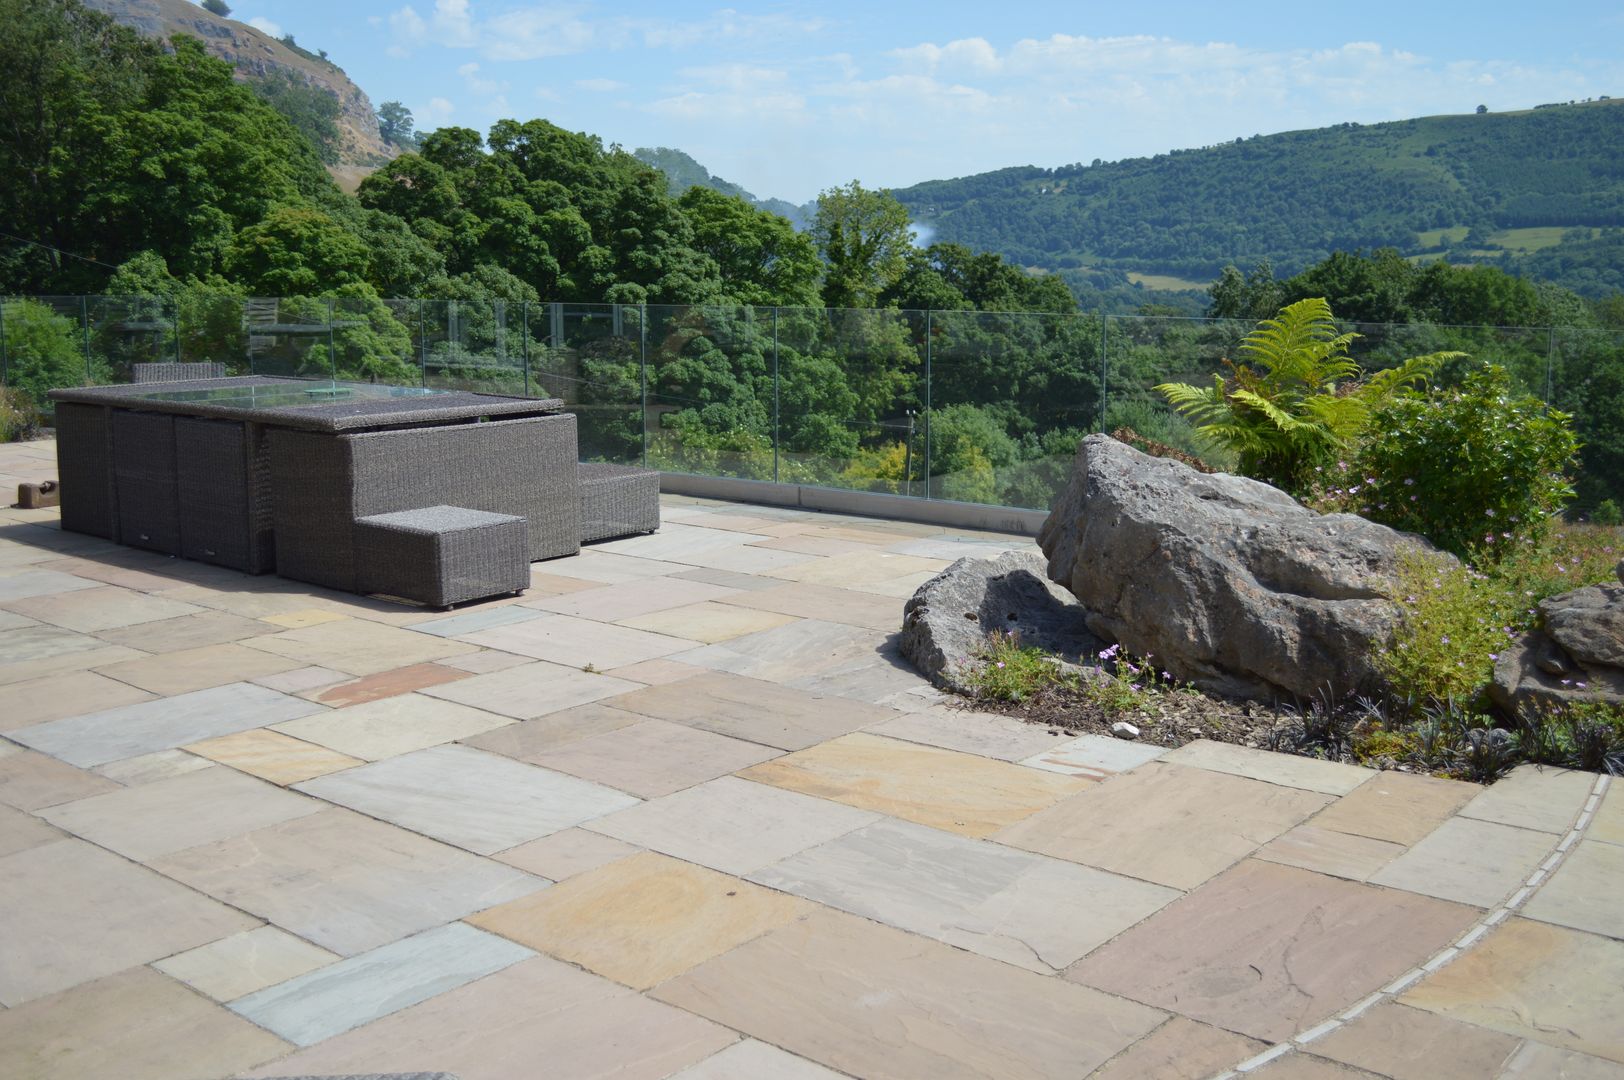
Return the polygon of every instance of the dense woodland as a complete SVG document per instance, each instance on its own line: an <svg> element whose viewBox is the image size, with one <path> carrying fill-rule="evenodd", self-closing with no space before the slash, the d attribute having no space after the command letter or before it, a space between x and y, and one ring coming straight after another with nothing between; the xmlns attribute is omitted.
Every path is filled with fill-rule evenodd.
<svg viewBox="0 0 1624 1080"><path fill-rule="evenodd" d="M1331 255L1293 277L1227 268L1205 298L1221 321L1109 316L1079 307L1062 274L1030 274L993 253L953 241L916 248L906 206L855 181L820 195L805 230L734 193L678 184L631 153L541 120L502 120L485 133L450 127L398 141L410 148L345 195L322 168L322 150L298 124L300 98L247 88L191 38L152 43L69 0L0 0L7 35L0 43L0 218L0 285L8 385L39 399L50 385L125 378L130 362L175 356L225 361L234 369L467 386L563 396L580 415L586 454L671 468L1045 507L1083 433L1129 425L1157 439L1200 450L1190 430L1149 388L1162 381L1205 379L1257 318L1302 295L1326 295L1342 317L1398 324L1366 329L1359 353L1368 366L1448 347L1509 365L1525 387L1574 412L1587 444L1581 505L1624 492L1624 346L1622 306L1516 278L1495 267L1417 266L1393 253ZM1578 328L1554 333L1438 329L1437 322ZM1159 236L1164 227L1123 210L1117 219ZM82 294L109 298L60 304L44 298ZM1028 237L1046 243L1046 225L1032 223ZM409 115L389 120L409 134Z"/></svg>
<svg viewBox="0 0 1624 1080"><path fill-rule="evenodd" d="M1392 247L1407 255L1442 255L1448 245L1437 231L1460 230L1478 243L1455 244L1451 259L1468 258L1552 280L1597 297L1624 287L1618 256L1624 241L1624 100L1600 100L1513 113L1446 116L1238 138L1232 143L1129 160L1048 169L1024 167L919 184L895 193L917 219L932 224L940 238L999 253L1018 264L1057 270L1110 267L1208 280L1228 263L1248 265L1263 259L1295 273L1339 251ZM1580 231L1562 240L1560 255L1497 250L1488 238L1493 231L1546 226Z"/></svg>

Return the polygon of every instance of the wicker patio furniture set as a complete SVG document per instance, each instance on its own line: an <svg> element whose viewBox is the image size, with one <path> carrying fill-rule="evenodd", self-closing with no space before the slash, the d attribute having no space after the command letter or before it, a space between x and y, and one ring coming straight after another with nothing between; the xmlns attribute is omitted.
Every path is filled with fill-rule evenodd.
<svg viewBox="0 0 1624 1080"><path fill-rule="evenodd" d="M448 391L260 377L207 377L55 391L62 528L257 574L266 573L353 592L378 594L440 607L527 588L530 562L576 554L582 542L654 531L659 527L659 473L625 466L577 463L576 418L563 411L563 402Z"/></svg>

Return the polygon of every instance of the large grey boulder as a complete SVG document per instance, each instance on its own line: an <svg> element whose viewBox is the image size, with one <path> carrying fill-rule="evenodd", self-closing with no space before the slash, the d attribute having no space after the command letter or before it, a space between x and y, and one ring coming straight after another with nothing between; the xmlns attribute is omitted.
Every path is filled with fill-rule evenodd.
<svg viewBox="0 0 1624 1080"><path fill-rule="evenodd" d="M1009 551L994 559L961 558L919 588L907 604L899 645L903 655L938 684L956 690L966 689L961 678L993 631L1017 632L1023 645L1034 646L1073 662L1095 655L1105 645L1087 629L1083 611L1075 598L1046 579L1044 559L1032 551Z"/></svg>
<svg viewBox="0 0 1624 1080"><path fill-rule="evenodd" d="M1542 601L1539 606L1540 626L1497 656L1490 696L1502 709L1514 713L1530 707L1600 703L1624 707L1624 561L1617 569L1621 584L1583 587Z"/></svg>
<svg viewBox="0 0 1624 1080"><path fill-rule="evenodd" d="M1373 642L1388 637L1400 616L1393 596L1399 551L1408 544L1429 548L1425 541L1351 515L1320 515L1270 485L1226 474L1203 474L1176 461L1147 456L1108 436L1094 435L1080 445L1069 481L1039 533L1050 579L1065 586L1083 604L1089 629L1204 689L1227 695L1270 698L1372 689L1380 682L1371 660Z"/></svg>

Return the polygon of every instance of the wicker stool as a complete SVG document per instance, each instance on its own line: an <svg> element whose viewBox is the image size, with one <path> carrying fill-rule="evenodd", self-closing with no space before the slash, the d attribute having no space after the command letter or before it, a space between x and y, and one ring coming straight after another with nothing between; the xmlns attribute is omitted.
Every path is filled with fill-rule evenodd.
<svg viewBox="0 0 1624 1080"><path fill-rule="evenodd" d="M442 607L491 596L522 591L529 585L529 551L526 518L443 505L363 517L355 521L354 540L358 592L377 593Z"/></svg>
<svg viewBox="0 0 1624 1080"><path fill-rule="evenodd" d="M580 498L581 542L655 532L660 525L659 508L660 473L653 470L602 463L581 463L577 470Z"/></svg>

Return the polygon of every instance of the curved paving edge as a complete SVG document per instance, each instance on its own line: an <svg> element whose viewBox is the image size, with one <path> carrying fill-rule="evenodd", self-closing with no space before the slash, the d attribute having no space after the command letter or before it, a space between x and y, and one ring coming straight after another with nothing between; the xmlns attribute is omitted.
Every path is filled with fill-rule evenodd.
<svg viewBox="0 0 1624 1080"><path fill-rule="evenodd" d="M1410 969L1386 985L1330 1019L1305 1029L1224 1071L1213 1076L1211 1080L1234 1080L1306 1047L1356 1019L1378 1004L1393 1000L1426 976L1441 970L1484 939L1489 931L1523 908L1575 848L1592 821L1613 779L1605 773L1599 774L1583 807L1573 823L1525 882L1498 906L1490 910L1456 941L1440 950L1424 963Z"/></svg>

